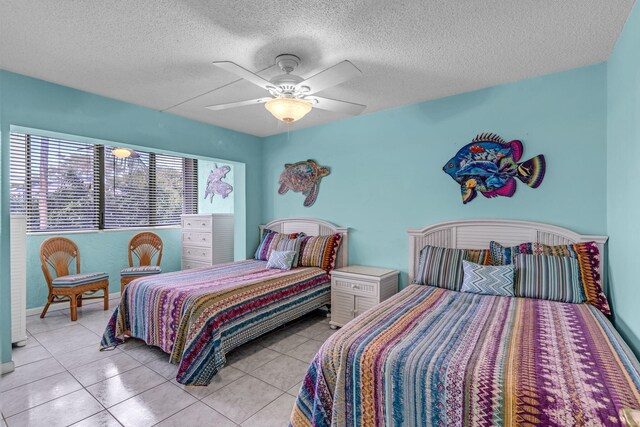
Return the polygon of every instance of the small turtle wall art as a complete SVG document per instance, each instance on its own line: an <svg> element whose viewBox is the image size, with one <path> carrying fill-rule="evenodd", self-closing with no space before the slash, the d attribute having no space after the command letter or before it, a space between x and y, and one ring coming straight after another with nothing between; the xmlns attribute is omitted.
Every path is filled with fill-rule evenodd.
<svg viewBox="0 0 640 427"><path fill-rule="evenodd" d="M303 205L306 207L313 205L316 200L318 194L320 181L324 177L330 174L330 168L318 165L314 160L310 160L298 162L293 164L285 164L283 172L280 175L279 182L280 186L278 192L281 195L290 190L296 192L300 192L306 196Z"/></svg>
<svg viewBox="0 0 640 427"><path fill-rule="evenodd" d="M537 188L544 179L546 168L545 155L538 155L528 160L519 163L523 153L523 143L519 140L514 140L507 142L497 135L492 133L482 133L474 138L472 142L462 147L444 166L442 170L460 185L463 204L468 203L474 199L479 191L486 198L493 198L498 196L512 197L516 190L516 178L532 188Z"/></svg>
<svg viewBox="0 0 640 427"><path fill-rule="evenodd" d="M213 202L213 198L216 194L221 196L225 200L233 190L233 186L228 183L223 181L227 174L231 171L231 167L227 165L223 165L219 167L216 163L208 176L205 191L204 199L209 198L210 202Z"/></svg>

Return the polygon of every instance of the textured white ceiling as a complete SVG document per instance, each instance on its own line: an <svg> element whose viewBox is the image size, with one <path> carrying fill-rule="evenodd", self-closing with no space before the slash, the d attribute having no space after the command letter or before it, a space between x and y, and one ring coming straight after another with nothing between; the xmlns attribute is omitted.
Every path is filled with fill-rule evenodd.
<svg viewBox="0 0 640 427"><path fill-rule="evenodd" d="M263 137L287 130L260 105L225 111L207 111L206 105L263 97L266 92L211 65L214 60L230 60L269 78L279 72L273 65L276 54L296 53L303 61L298 73L305 77L347 58L362 70L364 76L317 94L367 105L367 113L607 60L632 6L634 0L340 0L273 0L133 0L0 0L0 68ZM296 129L343 118L340 114L316 110L292 127Z"/></svg>

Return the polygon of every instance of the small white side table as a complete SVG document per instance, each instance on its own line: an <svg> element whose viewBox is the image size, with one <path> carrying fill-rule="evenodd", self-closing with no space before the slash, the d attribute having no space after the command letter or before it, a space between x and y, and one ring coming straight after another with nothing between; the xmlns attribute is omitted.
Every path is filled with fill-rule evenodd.
<svg viewBox="0 0 640 427"><path fill-rule="evenodd" d="M332 330L342 326L359 315L398 292L398 271L391 269L354 265L332 270L331 295L331 319L330 323Z"/></svg>

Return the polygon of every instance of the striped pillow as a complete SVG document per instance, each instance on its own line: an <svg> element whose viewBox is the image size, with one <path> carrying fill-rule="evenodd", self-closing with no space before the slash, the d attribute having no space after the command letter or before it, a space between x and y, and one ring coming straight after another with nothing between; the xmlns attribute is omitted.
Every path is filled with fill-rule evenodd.
<svg viewBox="0 0 640 427"><path fill-rule="evenodd" d="M517 255L522 254L542 255L545 254L545 249L549 246L535 242L529 242L510 247L505 247L494 241L490 241L490 252L493 265L504 265L513 264Z"/></svg>
<svg viewBox="0 0 640 427"><path fill-rule="evenodd" d="M568 257L577 259L579 265L580 279L585 297L587 303L593 305L606 315L611 315L610 307L601 285L601 279L599 271L600 261L599 248L595 242L588 242L564 245L550 246L538 243L523 243L519 245L511 247L504 247L496 242L491 242L490 245L492 259L495 265L500 265L512 263L514 258L519 254L526 254L560 256Z"/></svg>
<svg viewBox="0 0 640 427"><path fill-rule="evenodd" d="M520 254L515 257L516 279L515 296L550 300L578 304L585 302L585 297L580 279L579 264L577 260L569 257L542 255L534 255Z"/></svg>
<svg viewBox="0 0 640 427"><path fill-rule="evenodd" d="M298 233L286 234L279 233L272 230L265 230L263 236L262 240L255 253L255 259L258 260L267 261L271 252L276 249L278 245L282 240L293 239L297 239L301 234Z"/></svg>
<svg viewBox="0 0 640 427"><path fill-rule="evenodd" d="M507 296L514 297L514 275L515 269L514 265L496 266L481 265L463 260L463 266L464 276L461 291L464 292L488 295Z"/></svg>
<svg viewBox="0 0 640 427"><path fill-rule="evenodd" d="M298 266L313 267L319 267L327 271L332 270L335 266L338 251L342 235L338 233L337 234L321 236L305 236L301 237L301 241L298 262Z"/></svg>
<svg viewBox="0 0 640 427"><path fill-rule="evenodd" d="M490 263L489 250L456 249L439 247L427 245L421 250L417 274L414 279L413 283L417 284L434 286L457 291L461 290L463 279L463 274L462 261L465 260L485 265Z"/></svg>
<svg viewBox="0 0 640 427"><path fill-rule="evenodd" d="M291 251L294 252L293 266L298 266L298 261L301 243L302 243L302 237L298 237L296 238L292 238L280 239L276 246L274 251L270 252L272 253L276 251L283 251L287 252ZM271 256L268 258L271 259Z"/></svg>

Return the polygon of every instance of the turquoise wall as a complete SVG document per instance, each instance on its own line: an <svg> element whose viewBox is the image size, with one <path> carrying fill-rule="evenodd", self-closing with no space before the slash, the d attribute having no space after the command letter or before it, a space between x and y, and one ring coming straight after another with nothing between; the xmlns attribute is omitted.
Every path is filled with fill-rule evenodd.
<svg viewBox="0 0 640 427"><path fill-rule="evenodd" d="M10 296L8 263L9 243L8 229L9 159L9 130L11 126L20 126L109 141L122 144L239 162L243 175L234 177L236 185L246 186L246 200L236 201L235 212L246 212L246 251L250 253L255 247L258 237L257 226L262 218L261 207L262 144L259 138L93 94L0 70L0 137L0 183L2 190L0 225L0 362L10 361ZM95 265L93 260L104 258L105 245L117 253L108 269L113 272L119 270L121 255L131 235L126 232L103 232L99 246L89 245L88 241L94 234L74 236L81 248L87 271ZM29 278L39 277L32 270L41 268L30 258L29 263ZM38 246L38 239L29 239L30 253ZM112 291L119 289L118 280L112 275ZM41 288L42 278L38 284L28 283L29 289ZM175 236L167 234L166 239L176 242ZM167 260L168 265L175 261Z"/></svg>
<svg viewBox="0 0 640 427"><path fill-rule="evenodd" d="M545 222L567 227L578 232L597 234L606 232L605 168L603 161L606 154L606 65L600 64L437 100L367 115L267 138L265 142L263 221L281 217L318 217L351 228L349 253L351 262L390 267L401 270L406 284L408 248L407 228L418 228L441 221L468 218L510 218ZM544 182L535 190L520 183L513 198L487 199L480 195L467 205L462 205L459 186L441 170L443 165L464 145L480 132L494 132L507 139L521 139L525 145L524 160L540 153L546 155L548 170ZM310 208L303 207L303 196L299 193L277 194L279 176L284 164L312 158L331 169L331 174L322 180L317 202Z"/></svg>
<svg viewBox="0 0 640 427"><path fill-rule="evenodd" d="M636 3L607 64L607 82L608 86L607 107L607 218L609 239L610 297L615 316L614 323L636 354L640 356L640 316L638 308L638 274L634 258L640 238L640 202L637 182L640 175L640 165L637 161L640 155L640 6Z"/></svg>

